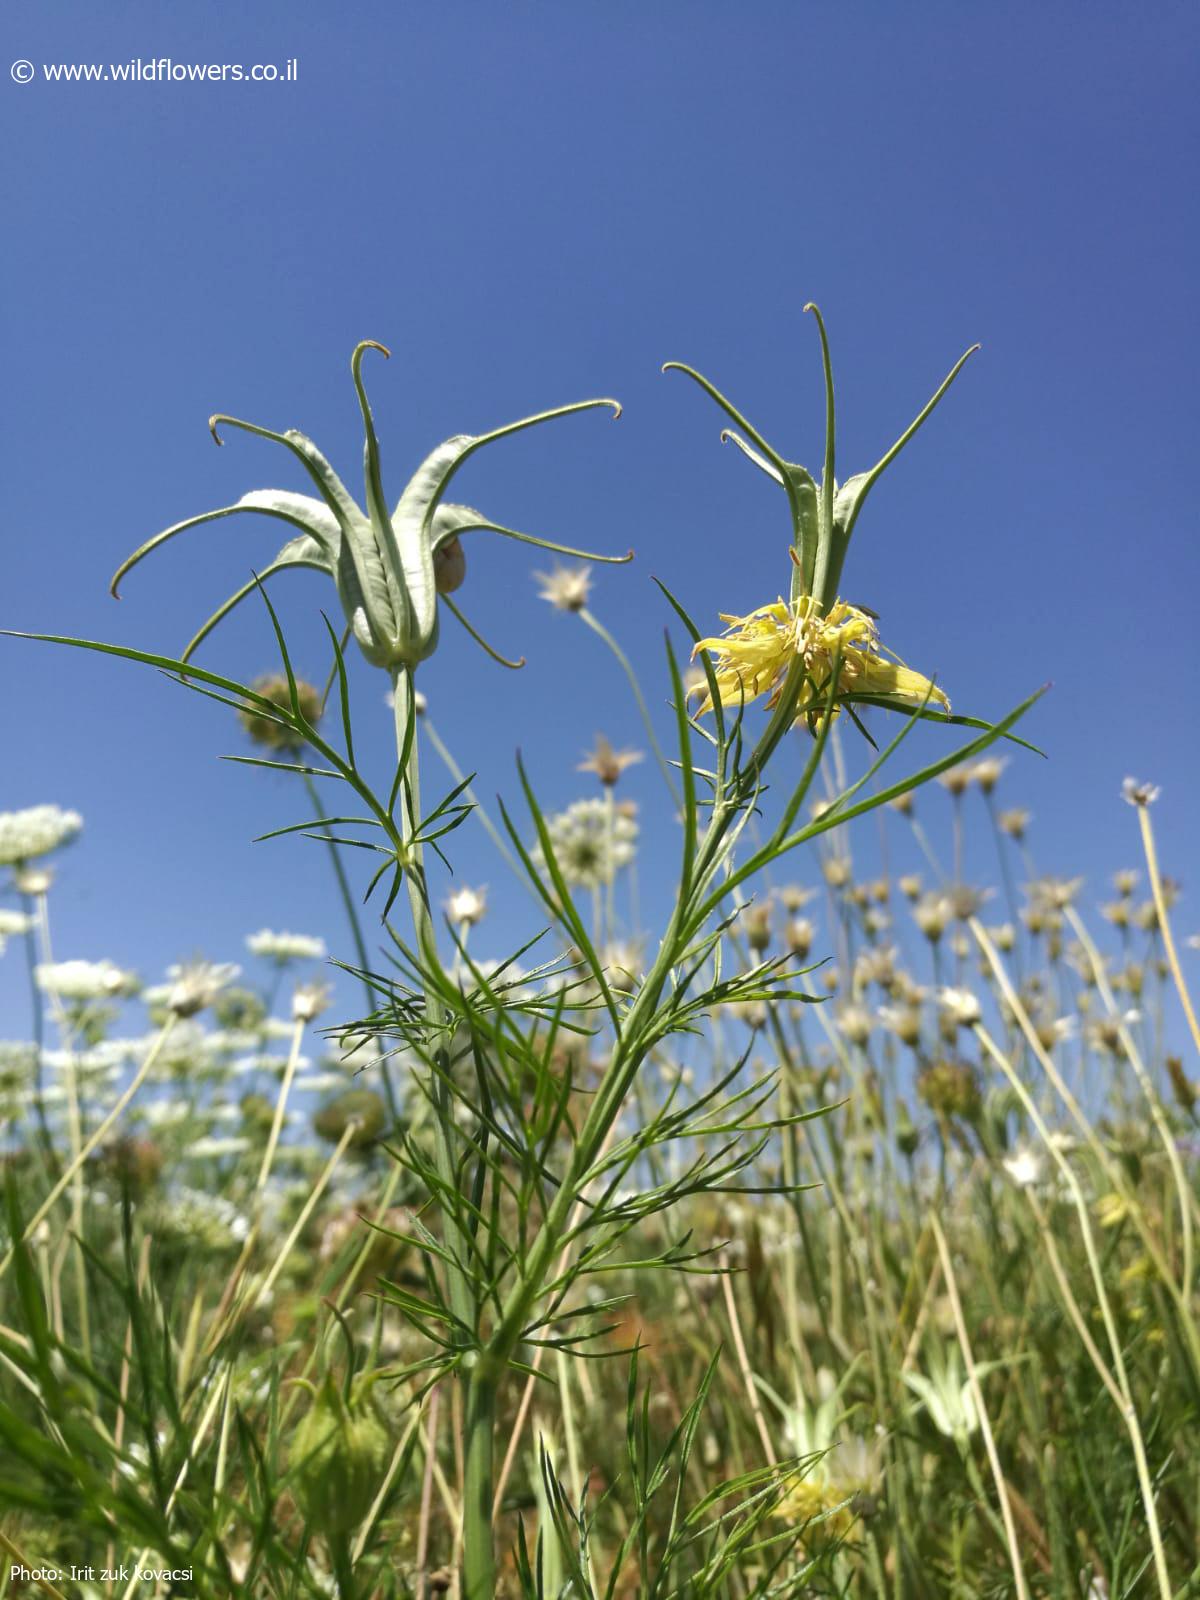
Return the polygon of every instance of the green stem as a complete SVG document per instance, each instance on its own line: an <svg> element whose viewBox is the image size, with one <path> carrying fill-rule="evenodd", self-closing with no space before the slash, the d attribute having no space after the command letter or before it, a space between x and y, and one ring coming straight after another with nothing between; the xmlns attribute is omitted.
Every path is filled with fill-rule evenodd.
<svg viewBox="0 0 1200 1600"><path fill-rule="evenodd" d="M633 693L656 761L677 807L681 805L681 799L669 765L655 733L651 718L631 663L614 637L587 608L583 608L577 614L609 648L624 671Z"/></svg>
<svg viewBox="0 0 1200 1600"><path fill-rule="evenodd" d="M355 1600L356 1586L348 1536L338 1535L330 1539L330 1553L339 1596L339 1600Z"/></svg>
<svg viewBox="0 0 1200 1600"><path fill-rule="evenodd" d="M27 920L24 936L28 976L31 996L31 1018L35 1050L34 1103L44 1153L53 1177L58 1165L45 1107L44 1094L45 1012L42 994L37 981L36 970L38 963L36 926L39 920L37 907L33 896L21 893L22 908Z"/></svg>
<svg viewBox="0 0 1200 1600"><path fill-rule="evenodd" d="M327 845L333 871L350 929L360 972L369 971L369 959L363 930L339 846L331 840ZM303 773L303 779L318 824L323 828L329 827L319 793L313 779L308 773ZM380 1069L390 1115L396 1121L399 1117L399 1110L387 1060L381 1058ZM362 984L368 1015L376 1009L377 999L368 981L363 977Z"/></svg>
<svg viewBox="0 0 1200 1600"><path fill-rule="evenodd" d="M468 1351L462 1363L467 1375L467 1458L464 1515L464 1593L468 1600L492 1600L495 1576L491 1520L496 1374L489 1363L483 1371L476 1352ZM407 746L407 768L400 786L399 807L401 836L407 857L404 868L417 953L422 969L441 970L423 863L423 848L415 836L421 820L417 729L409 729L409 717L415 717L415 693L410 672L401 666L392 674L397 758L402 761ZM448 1199L461 1187L453 1142L456 1136L451 1092L446 1078L451 1069L448 1051L442 1046L434 1049L434 1161L444 1196L445 1244L449 1258L446 1271L450 1307L462 1328L475 1330L478 1321L475 1295L468 1270L471 1241ZM427 1039L445 1030L441 1002L426 989L424 1014Z"/></svg>
<svg viewBox="0 0 1200 1600"><path fill-rule="evenodd" d="M485 1358L472 1369L467 1384L464 1424L465 1446L463 1514L463 1600L493 1600L496 1579L492 1516L494 1471L494 1444L496 1421L497 1369Z"/></svg>

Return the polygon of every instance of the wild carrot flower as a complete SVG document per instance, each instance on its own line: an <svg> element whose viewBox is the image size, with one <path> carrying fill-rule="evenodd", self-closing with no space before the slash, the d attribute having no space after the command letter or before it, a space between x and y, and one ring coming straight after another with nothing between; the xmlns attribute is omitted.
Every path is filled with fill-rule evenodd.
<svg viewBox="0 0 1200 1600"><path fill-rule="evenodd" d="M881 645L875 620L862 610L837 599L825 614L811 594L789 604L780 599L743 616L721 614L730 626L722 636L699 640L692 655L704 650L713 655L716 684L723 703L732 706L768 695L768 708L777 706L793 662L802 662L806 676L797 701L797 717L821 708L828 696L836 658L838 667L834 698L857 695L878 696L905 705L934 704L949 713L950 701L929 679L907 667ZM712 696L705 684L698 715L712 710Z"/></svg>
<svg viewBox="0 0 1200 1600"><path fill-rule="evenodd" d="M315 961L324 959L327 952L324 940L319 937L285 932L276 932L265 928L246 938L246 944L251 953L280 966L296 961Z"/></svg>
<svg viewBox="0 0 1200 1600"><path fill-rule="evenodd" d="M50 853L71 840L83 826L82 817L76 812L45 804L11 812L0 812L0 865L17 866Z"/></svg>
<svg viewBox="0 0 1200 1600"><path fill-rule="evenodd" d="M247 1238L250 1222L233 1204L221 1196L181 1187L152 1211L154 1236L210 1254L230 1253Z"/></svg>
<svg viewBox="0 0 1200 1600"><path fill-rule="evenodd" d="M605 802L598 798L575 802L566 811L548 819L547 828L560 870L569 886L598 887L612 880L618 869L633 861L639 829L633 819L618 810L610 819ZM543 857L539 847L531 855L540 863Z"/></svg>
<svg viewBox="0 0 1200 1600"><path fill-rule="evenodd" d="M1001 1162L1010 1179L1020 1187L1029 1187L1037 1184L1042 1174L1043 1164L1039 1154L1028 1148L1019 1148Z"/></svg>
<svg viewBox="0 0 1200 1600"><path fill-rule="evenodd" d="M134 975L107 959L96 962L75 959L61 962L37 965L36 974L38 988L63 1000L82 1002L123 997L136 992L137 981Z"/></svg>
<svg viewBox="0 0 1200 1600"><path fill-rule="evenodd" d="M626 990L631 990L638 985L645 970L645 963L640 946L630 942L619 942L608 945L603 952L604 968L611 982Z"/></svg>
<svg viewBox="0 0 1200 1600"><path fill-rule="evenodd" d="M1128 775L1122 782L1121 796L1130 806L1143 807L1152 804L1158 799L1161 791L1159 786L1148 783L1140 783Z"/></svg>

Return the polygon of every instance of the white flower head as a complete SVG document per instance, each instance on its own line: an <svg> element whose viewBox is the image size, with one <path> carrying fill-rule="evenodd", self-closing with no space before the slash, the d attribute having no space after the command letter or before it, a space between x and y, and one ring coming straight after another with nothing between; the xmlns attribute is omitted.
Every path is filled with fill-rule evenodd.
<svg viewBox="0 0 1200 1600"><path fill-rule="evenodd" d="M294 962L324 960L327 953L325 942L321 938L288 932L275 932L265 928L246 938L246 945L252 954L281 966Z"/></svg>
<svg viewBox="0 0 1200 1600"><path fill-rule="evenodd" d="M250 1226L248 1218L223 1197L181 1187L170 1198L155 1208L153 1215L153 1228L156 1236L214 1253L233 1250L246 1239Z"/></svg>
<svg viewBox="0 0 1200 1600"><path fill-rule="evenodd" d="M570 612L578 612L586 608L589 598L591 582L591 567L585 563L572 566L557 563L551 573L534 573L538 580L540 597L558 609Z"/></svg>
<svg viewBox="0 0 1200 1600"><path fill-rule="evenodd" d="M1007 764L1007 757L989 757L976 762L971 769L971 778L985 794L990 794L994 789Z"/></svg>
<svg viewBox="0 0 1200 1600"><path fill-rule="evenodd" d="M464 925L471 927L479 923L484 917L487 907L487 887L474 888L464 885L451 893L446 902L445 908L450 921L457 927Z"/></svg>
<svg viewBox="0 0 1200 1600"><path fill-rule="evenodd" d="M105 959L97 962L78 960L39 964L36 969L37 984L45 992L63 1000L82 1002L125 997L137 990L137 980L133 974L120 968L110 960Z"/></svg>
<svg viewBox="0 0 1200 1600"><path fill-rule="evenodd" d="M44 804L13 812L0 812L0 865L20 866L31 860L49 854L73 838L82 829L83 819L78 813L54 805Z"/></svg>
<svg viewBox="0 0 1200 1600"><path fill-rule="evenodd" d="M602 798L591 798L576 802L560 813L547 819L547 829L556 860L566 882L572 886L595 888L612 881L618 870L633 861L639 829L633 818L619 807L611 811ZM539 865L544 865L544 857L539 845L530 854Z"/></svg>
<svg viewBox="0 0 1200 1600"><path fill-rule="evenodd" d="M1010 1179L1020 1187L1029 1187L1036 1184L1040 1179L1042 1171L1042 1160L1036 1152L1027 1148L1015 1150L1012 1155L1004 1159L1003 1166Z"/></svg>
<svg viewBox="0 0 1200 1600"><path fill-rule="evenodd" d="M31 927L31 919L21 912L0 908L0 940L23 934Z"/></svg>
<svg viewBox="0 0 1200 1600"><path fill-rule="evenodd" d="M1131 776L1127 776L1122 782L1121 796L1130 806L1141 807L1148 806L1157 800L1161 791L1159 786L1148 783L1140 783Z"/></svg>
<svg viewBox="0 0 1200 1600"><path fill-rule="evenodd" d="M968 1028L981 1020L981 1010L979 1001L969 989L944 986L938 990L938 1001L944 1012L960 1026Z"/></svg>
<svg viewBox="0 0 1200 1600"><path fill-rule="evenodd" d="M330 985L320 982L313 982L296 987L292 999L292 1015L294 1020L298 1022L310 1023L331 1004L332 992Z"/></svg>
<svg viewBox="0 0 1200 1600"><path fill-rule="evenodd" d="M840 1032L852 1043L860 1046L865 1045L873 1029L875 1020L866 1008L855 1003L850 1003L843 1007L836 1017L836 1024Z"/></svg>
<svg viewBox="0 0 1200 1600"><path fill-rule="evenodd" d="M210 1136L201 1137L189 1144L187 1154L191 1159L218 1159L226 1156L243 1154L251 1148L251 1141L243 1136Z"/></svg>
<svg viewBox="0 0 1200 1600"><path fill-rule="evenodd" d="M167 973L170 985L166 998L166 1008L179 1017L191 1017L210 1006L223 988L239 976L241 968L231 963L216 964L201 959L169 967Z"/></svg>

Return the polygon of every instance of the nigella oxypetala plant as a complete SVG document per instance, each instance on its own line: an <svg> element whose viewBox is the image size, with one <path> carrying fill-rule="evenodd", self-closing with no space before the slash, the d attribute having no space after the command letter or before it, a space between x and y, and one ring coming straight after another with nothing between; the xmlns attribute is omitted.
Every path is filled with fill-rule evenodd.
<svg viewBox="0 0 1200 1600"><path fill-rule="evenodd" d="M320 498L277 489L253 490L233 504L183 520L149 539L124 561L111 581L114 597L127 573L152 551L184 531L239 513L265 514L299 530L256 577L236 591L205 622L182 654L185 662L214 626L267 578L290 567L325 572L335 583L348 626L367 661L393 672L414 668L435 651L439 637L439 600L496 659L450 597L466 576L460 535L483 530L554 551L601 561L625 561L631 558L593 555L498 524L473 508L444 499L453 477L466 461L486 445L557 418L599 408L621 413L619 402L605 397L557 407L479 435L456 434L425 457L390 513L384 491L379 444L361 373L362 357L369 348L390 355L381 343L363 340L352 353L351 370L364 424L365 511L359 506L315 442L294 428L281 433L226 415L213 415L208 426L219 445L221 427L236 428L284 445L302 463Z"/></svg>

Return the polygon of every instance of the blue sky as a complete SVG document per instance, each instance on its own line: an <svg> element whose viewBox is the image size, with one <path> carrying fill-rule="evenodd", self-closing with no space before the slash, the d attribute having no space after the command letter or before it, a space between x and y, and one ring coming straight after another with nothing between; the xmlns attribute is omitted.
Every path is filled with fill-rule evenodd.
<svg viewBox="0 0 1200 1600"><path fill-rule="evenodd" d="M823 306L838 372L842 472L864 469L886 448L970 342L984 346L934 420L875 492L854 536L845 592L882 613L885 640L972 713L998 715L1042 682L1055 684L1028 724L1050 758L1013 760L1002 798L1031 806L1038 863L1105 893L1109 871L1138 859L1135 819L1116 796L1127 771L1162 783L1157 819L1165 862L1194 893L1199 871L1195 689L1197 332L1196 77L1200 16L1188 5L530 4L164 6L9 0L4 27L7 55L35 63L33 83L4 82L4 560L0 626L73 633L171 651L277 544L269 524L244 518L183 539L130 579L120 606L105 591L116 562L157 528L261 486L302 486L278 447L235 435L217 452L204 425L214 410L308 432L354 478L361 441L347 361L356 340L374 337L394 350L369 373L392 494L436 441L580 397L619 395L623 419L577 418L485 451L461 477L461 493L499 519L599 549L637 549L636 563L598 574L595 610L623 640L657 706L665 700L659 574L703 622L773 599L787 581L787 520L776 492L718 440L719 415L662 361L682 358L707 372L787 455L820 466L823 391L808 298ZM285 781L217 762L242 745L219 711L135 667L0 640L0 810L52 799L86 814L86 834L62 861L55 913L58 954L116 958L151 977L183 953L236 956L244 935L263 924L323 932L345 949L317 846L249 840L303 813ZM600 727L618 743L642 742L620 675L592 635L536 598L533 552L479 536L461 600L478 626L529 668L505 675L450 625L424 679L440 730L486 795L511 789L518 744L550 806L587 791L572 767ZM241 63L299 61L296 84L47 83L44 64L134 59ZM321 671L319 608L334 597L316 576L289 576L276 589L302 671ZM207 648L206 663L248 677L272 665L266 621L250 606ZM530 926L484 839L458 835L461 877L492 884L498 945ZM665 892L670 822L649 764L627 781L644 809L647 902ZM384 765L390 732L380 675L356 671L360 722ZM19 1035L24 981L13 952L0 963L1 1036ZM1186 901L1180 932L1200 924Z"/></svg>

